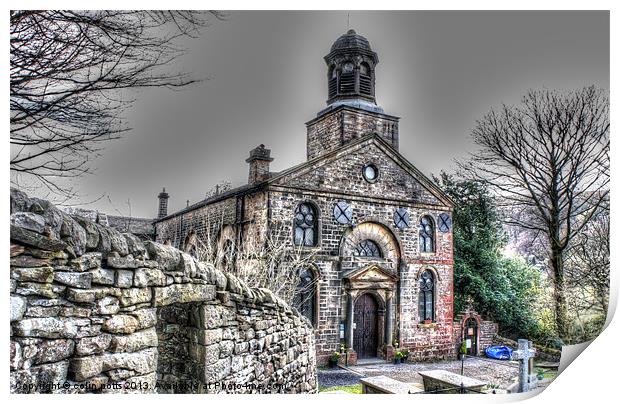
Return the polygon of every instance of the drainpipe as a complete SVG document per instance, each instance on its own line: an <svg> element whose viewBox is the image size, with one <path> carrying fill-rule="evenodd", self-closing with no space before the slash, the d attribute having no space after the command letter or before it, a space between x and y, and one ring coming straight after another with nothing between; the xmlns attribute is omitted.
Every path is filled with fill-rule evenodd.
<svg viewBox="0 0 620 404"><path fill-rule="evenodd" d="M401 291L402 281L402 277L401 275L407 267L405 260L401 258L399 261L399 274L396 291L396 308L395 306L396 314L396 323L394 327L393 334L397 336L400 344L402 344L400 331L401 319L402 296Z"/></svg>

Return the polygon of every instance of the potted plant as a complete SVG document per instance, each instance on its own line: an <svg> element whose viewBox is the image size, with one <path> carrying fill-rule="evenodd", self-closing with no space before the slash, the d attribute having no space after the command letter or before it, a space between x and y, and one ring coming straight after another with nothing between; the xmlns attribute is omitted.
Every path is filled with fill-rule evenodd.
<svg viewBox="0 0 620 404"><path fill-rule="evenodd" d="M543 369L538 369L537 374L537 379L539 380L543 380L544 378L544 373L545 373Z"/></svg>
<svg viewBox="0 0 620 404"><path fill-rule="evenodd" d="M466 341L463 341L460 346L458 358L460 359L458 360L463 360L465 356L467 353L467 346Z"/></svg>
<svg viewBox="0 0 620 404"><path fill-rule="evenodd" d="M341 356L340 352L335 352L331 354L329 358L329 367L332 368L336 368L340 357Z"/></svg>
<svg viewBox="0 0 620 404"><path fill-rule="evenodd" d="M400 351L396 351L394 357L394 364L400 364L404 356L402 352L402 351L398 350Z"/></svg>
<svg viewBox="0 0 620 404"><path fill-rule="evenodd" d="M423 322L423 324L427 325L432 323L432 320L430 319L425 319Z"/></svg>
<svg viewBox="0 0 620 404"><path fill-rule="evenodd" d="M410 353L411 352L407 349L403 349L400 351L402 355L401 361L404 363L406 362L408 357L409 357Z"/></svg>

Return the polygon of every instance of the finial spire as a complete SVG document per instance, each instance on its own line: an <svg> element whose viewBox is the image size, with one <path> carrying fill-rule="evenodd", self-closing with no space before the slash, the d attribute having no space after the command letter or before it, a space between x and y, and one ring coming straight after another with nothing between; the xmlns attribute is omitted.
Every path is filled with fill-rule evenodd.
<svg viewBox="0 0 620 404"><path fill-rule="evenodd" d="M347 32L350 28L350 12L348 12L347 15Z"/></svg>

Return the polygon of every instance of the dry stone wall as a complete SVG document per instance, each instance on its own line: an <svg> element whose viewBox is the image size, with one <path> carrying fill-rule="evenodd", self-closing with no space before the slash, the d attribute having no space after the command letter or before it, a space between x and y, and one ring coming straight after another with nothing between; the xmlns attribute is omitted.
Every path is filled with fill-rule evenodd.
<svg viewBox="0 0 620 404"><path fill-rule="evenodd" d="M10 390L15 393L54 392L66 393L167 392L183 393L254 392L317 392L314 336L312 328L305 318L268 290L251 288L233 276L213 268L170 246L141 241L135 236L62 212L47 201L29 197L20 191L11 189L10 308Z"/></svg>

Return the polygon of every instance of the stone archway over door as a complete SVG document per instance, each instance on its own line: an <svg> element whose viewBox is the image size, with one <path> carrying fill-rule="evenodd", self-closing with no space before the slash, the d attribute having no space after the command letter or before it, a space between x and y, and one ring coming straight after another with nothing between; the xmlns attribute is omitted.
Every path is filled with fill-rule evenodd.
<svg viewBox="0 0 620 404"><path fill-rule="evenodd" d="M378 345L379 340L378 331L378 305L376 300L370 293L365 293L358 298L355 303L354 314L355 329L354 330L353 347L359 358L372 358L377 357Z"/></svg>
<svg viewBox="0 0 620 404"><path fill-rule="evenodd" d="M473 317L469 317L465 322L465 326L463 332L464 333L463 340L470 340L469 346L467 349L467 355L478 356L478 324L477 320Z"/></svg>

